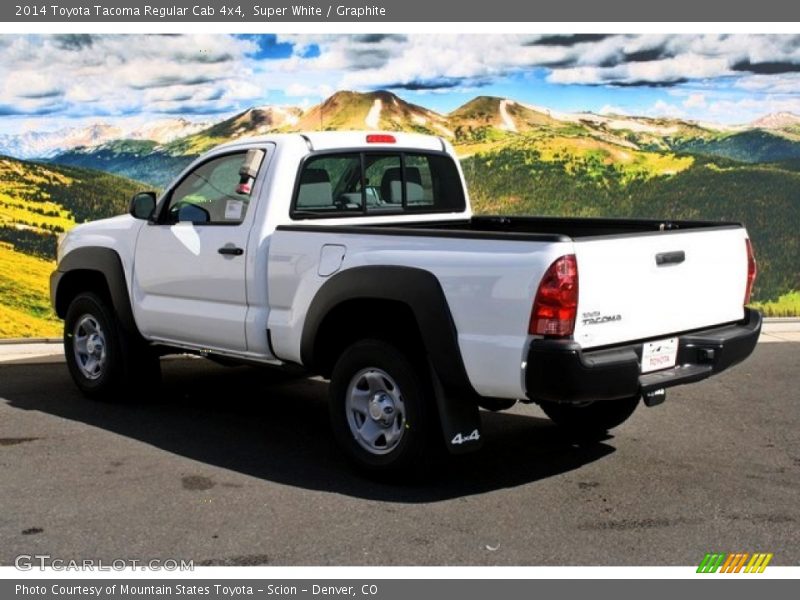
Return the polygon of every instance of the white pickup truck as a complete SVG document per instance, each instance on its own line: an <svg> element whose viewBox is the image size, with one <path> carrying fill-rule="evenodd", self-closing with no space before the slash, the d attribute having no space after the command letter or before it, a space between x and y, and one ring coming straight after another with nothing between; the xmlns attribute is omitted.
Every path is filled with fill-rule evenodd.
<svg viewBox="0 0 800 600"><path fill-rule="evenodd" d="M647 406L662 402L668 387L701 380L744 360L753 350L761 328L760 313L746 308L757 269L745 228L733 223L600 219L472 216L460 166L451 146L440 138L401 133L323 132L266 136L219 146L190 165L158 199L152 191L135 195L128 215L77 226L61 240L51 286L53 307L65 321L64 340L68 367L77 386L87 395L114 400L158 381L160 354L190 352L228 362L300 367L329 380L331 421L336 437L349 456L364 467L377 470L411 467L438 441L455 453L476 449L483 443L479 407L495 410L511 407L517 400L537 403L556 423L581 434L602 433L626 420L642 398Z"/></svg>

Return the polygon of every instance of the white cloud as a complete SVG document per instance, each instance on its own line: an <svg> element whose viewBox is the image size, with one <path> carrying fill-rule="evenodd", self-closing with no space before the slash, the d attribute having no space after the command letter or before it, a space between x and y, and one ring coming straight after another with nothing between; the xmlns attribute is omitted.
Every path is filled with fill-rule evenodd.
<svg viewBox="0 0 800 600"><path fill-rule="evenodd" d="M692 54L651 61L633 62L626 62L607 67L601 66L584 66L554 69L547 78L552 83L600 85L606 83L622 85L637 85L648 84L652 85L675 84L692 79L702 79L720 76L728 73L726 58L708 57Z"/></svg>
<svg viewBox="0 0 800 600"><path fill-rule="evenodd" d="M733 98L728 96L715 96L711 94L691 94L678 103L674 103L661 100L656 101L643 112L648 116L676 118L697 121L728 124L745 124L771 113L786 112L800 115L800 98L794 97L745 97ZM697 97L702 95L702 102Z"/></svg>
<svg viewBox="0 0 800 600"><path fill-rule="evenodd" d="M545 74L547 82L566 85L665 86L675 94L676 102L648 108L676 115L706 115L733 100L719 100L721 86L760 100L760 106L793 105L800 92L800 57L800 36L774 35L618 35L596 36L488 35L377 35L279 35L277 42L293 44L291 57L257 61L258 41L226 35L1 36L0 41L0 114L53 114L63 116L101 115L118 116L151 112L226 113L269 100L277 90L287 96L313 102L337 89L365 90L386 87L423 93L465 91L500 82L515 74Z"/></svg>
<svg viewBox="0 0 800 600"><path fill-rule="evenodd" d="M599 109L598 113L602 115L628 115L628 111L623 108L619 106L614 105L606 104Z"/></svg>
<svg viewBox="0 0 800 600"><path fill-rule="evenodd" d="M440 35L376 36L369 44L354 36L281 36L280 40L308 48L315 43L322 49L319 57L304 60L302 51L275 65L275 69L326 72L337 71L342 73L339 87L350 88L393 86L413 88L453 86L460 79L460 87L470 87L470 79L475 83L537 68L546 69L549 82L562 84L671 85L689 80L702 81L720 77L749 78L765 68L790 70L800 63L800 37L780 35L611 35L588 41L566 41L550 44L538 36L506 35Z"/></svg>
<svg viewBox="0 0 800 600"><path fill-rule="evenodd" d="M680 106L660 100L658 100L644 112L647 116L658 117L685 118L687 115L686 111Z"/></svg>
<svg viewBox="0 0 800 600"><path fill-rule="evenodd" d="M775 97L748 97L737 99L722 99L708 103L707 110L710 116L731 122L746 123L767 114L782 112L788 112L800 115L800 97L783 98Z"/></svg>
<svg viewBox="0 0 800 600"><path fill-rule="evenodd" d="M285 90L285 94L290 97L299 97L324 98L332 94L335 90L332 86L324 83L316 85L310 85L299 83L290 83Z"/></svg>
<svg viewBox="0 0 800 600"><path fill-rule="evenodd" d="M39 114L56 111L74 116L87 113L115 115L156 110L182 97L187 101L197 102L198 111L232 108L239 102L255 97L252 84L247 84L248 70L246 55L257 49L253 42L222 35L161 36L145 35L72 36L23 36L6 38L0 62L0 106L5 114L22 113ZM216 94L209 91L209 86L224 89L224 93ZM154 95L153 89L164 90L161 96ZM199 87L190 92L187 87Z"/></svg>
<svg viewBox="0 0 800 600"><path fill-rule="evenodd" d="M705 94L699 93L695 93L689 95L682 103L684 107L689 108L701 108L706 106L706 99Z"/></svg>
<svg viewBox="0 0 800 600"><path fill-rule="evenodd" d="M743 77L735 82L734 87L750 92L766 92L772 94L796 94L800 93L800 73L783 73L785 74L765 75L754 75Z"/></svg>
<svg viewBox="0 0 800 600"><path fill-rule="evenodd" d="M35 71L26 69L18 71L13 79L6 82L4 93L11 97L30 99L40 99L57 97L63 94L63 89L59 84L43 74Z"/></svg>
<svg viewBox="0 0 800 600"><path fill-rule="evenodd" d="M373 88L392 85L413 85L426 82L434 85L443 82L497 77L541 64L572 60L580 54L573 48L553 46L524 46L531 36L505 35L441 35L386 36L384 40L368 43L349 36L328 36L320 38L305 36L281 36L279 40L309 45L313 38L322 51L318 57L303 60L298 54L282 61L274 61L273 70L323 72L339 72L341 76L337 88ZM463 86L467 87L470 81L464 81Z"/></svg>

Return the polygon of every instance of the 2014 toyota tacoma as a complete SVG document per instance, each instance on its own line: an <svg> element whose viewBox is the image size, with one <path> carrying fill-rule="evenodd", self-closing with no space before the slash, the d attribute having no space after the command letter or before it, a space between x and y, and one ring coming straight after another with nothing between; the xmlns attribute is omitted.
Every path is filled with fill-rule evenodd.
<svg viewBox="0 0 800 600"><path fill-rule="evenodd" d="M455 453L479 448L482 438L479 407L498 410L520 401L537 403L557 424L584 434L602 432L627 420L639 402L659 404L669 387L701 380L744 360L753 350L761 328L761 315L747 307L757 268L746 231L740 224L690 221L473 216L459 164L451 146L441 138L400 133L322 132L261 137L225 144L196 160L158 198L151 191L134 196L129 214L78 226L62 239L51 283L52 304L63 321L67 365L76 384L87 395L113 400L158 380L160 354L190 352L230 362L293 365L330 380L330 416L335 435L346 452L361 465L375 470L411 467L437 439Z"/></svg>

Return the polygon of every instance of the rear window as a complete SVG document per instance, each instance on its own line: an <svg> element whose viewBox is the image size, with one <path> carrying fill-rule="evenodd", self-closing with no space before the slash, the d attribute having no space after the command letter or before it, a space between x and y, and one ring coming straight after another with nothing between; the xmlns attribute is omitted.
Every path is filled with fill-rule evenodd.
<svg viewBox="0 0 800 600"><path fill-rule="evenodd" d="M302 168L294 200L292 216L296 219L320 217L353 216L360 214L409 213L418 212L457 212L465 209L465 200L460 178L454 160L447 155L409 152L366 152L316 155L306 160Z"/></svg>

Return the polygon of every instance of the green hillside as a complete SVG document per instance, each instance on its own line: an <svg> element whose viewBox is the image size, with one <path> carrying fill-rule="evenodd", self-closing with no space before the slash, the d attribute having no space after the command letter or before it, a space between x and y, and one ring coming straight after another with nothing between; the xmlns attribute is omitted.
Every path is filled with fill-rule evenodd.
<svg viewBox="0 0 800 600"><path fill-rule="evenodd" d="M61 330L61 323L52 312L49 303L49 275L55 267L55 261L32 256L15 250L11 244L0 242L0 338L35 337L59 337Z"/></svg>
<svg viewBox="0 0 800 600"><path fill-rule="evenodd" d="M130 196L147 186L103 172L17 160L0 156L0 337L48 336L57 334L60 326L50 310L48 289L49 275L55 265L54 260L58 233L68 230L77 223L124 213Z"/></svg>
<svg viewBox="0 0 800 600"><path fill-rule="evenodd" d="M454 143L461 145L504 140L515 135L534 131L553 133L580 130L580 125L558 121L548 115L521 104L501 98L489 96L480 96L471 100L454 111L447 116L447 126L451 130Z"/></svg>
<svg viewBox="0 0 800 600"><path fill-rule="evenodd" d="M704 138L699 137L676 140L670 145L673 149L685 152L728 158L743 162L752 163L772 162L800 158L800 145L797 135L789 135L785 132L775 132L757 129L734 133Z"/></svg>

